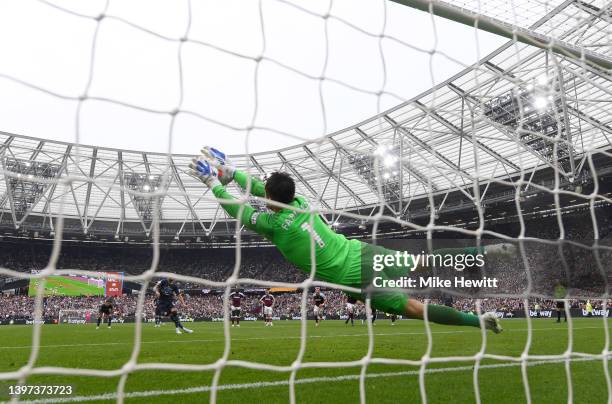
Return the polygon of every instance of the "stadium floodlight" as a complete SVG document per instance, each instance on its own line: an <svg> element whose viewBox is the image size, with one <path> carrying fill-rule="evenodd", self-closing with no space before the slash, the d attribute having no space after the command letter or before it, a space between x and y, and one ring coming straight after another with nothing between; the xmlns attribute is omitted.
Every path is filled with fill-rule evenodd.
<svg viewBox="0 0 612 404"><path fill-rule="evenodd" d="M542 89L537 86L517 87L482 104L484 116L494 123L500 124L510 129L510 133L514 136L516 134L525 149L540 156L548 164L553 165L559 162L564 174L572 175L572 168L574 164L574 146L568 142L558 142L556 137L567 138L570 134L571 128L569 127L567 109L563 104L560 88L552 89ZM549 79L540 77L536 80L540 83Z"/></svg>
<svg viewBox="0 0 612 404"><path fill-rule="evenodd" d="M157 191L162 183L162 176L158 175L132 172L126 172L124 175L124 182L129 189L142 193L148 193L153 189ZM157 196L153 197L130 193L130 198L143 224L143 226L146 230L151 224L154 216L155 204L158 203L160 207L163 202L163 197ZM161 219L162 215L161 208L158 211L158 218Z"/></svg>
<svg viewBox="0 0 612 404"><path fill-rule="evenodd" d="M540 111L544 111L548 107L549 103L547 98L542 96L538 96L534 98L534 102L533 104L536 109Z"/></svg>
<svg viewBox="0 0 612 404"><path fill-rule="evenodd" d="M351 152L347 152L348 160L354 171L367 182L371 190L378 194L379 181L382 189L382 195L386 204L393 209L397 208L396 204L401 198L401 188L399 175L401 164L400 159L401 151L399 146L387 143L381 143L369 154L354 154Z"/></svg>
<svg viewBox="0 0 612 404"><path fill-rule="evenodd" d="M396 163L397 159L395 156L391 155L388 156L384 158L384 164L386 168L390 168Z"/></svg>
<svg viewBox="0 0 612 404"><path fill-rule="evenodd" d="M389 147L385 144L382 144L378 146L379 147L375 150L375 154L379 156L383 156L389 151Z"/></svg>
<svg viewBox="0 0 612 404"><path fill-rule="evenodd" d="M549 81L549 80L548 76L544 74L537 77L537 81L538 85L543 86L544 86L548 85Z"/></svg>

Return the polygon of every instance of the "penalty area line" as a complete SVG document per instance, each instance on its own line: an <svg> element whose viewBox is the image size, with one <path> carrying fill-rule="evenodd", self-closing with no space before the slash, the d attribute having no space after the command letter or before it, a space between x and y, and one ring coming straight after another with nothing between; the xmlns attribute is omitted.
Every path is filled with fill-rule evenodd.
<svg viewBox="0 0 612 404"><path fill-rule="evenodd" d="M211 392L212 387L207 385L181 389L136 391L123 394L123 398L135 398L182 395ZM23 403L40 404L82 402L104 400L114 400L118 399L118 394L115 392L102 394L82 396L50 398L30 400L19 400ZM280 380L276 381L266 381L237 384L226 384L217 386L216 391L225 391L287 386L291 383L287 380ZM295 380L296 385L326 382L335 382L359 380L360 374L352 374L338 376L305 378ZM366 374L365 378L371 379L387 377L419 376L420 370L405 371L377 373ZM469 365L441 368L428 368L424 369L424 374L435 374L468 371L472 371L474 366ZM522 362L507 362L503 363L480 365L478 369L491 369L520 367ZM527 362L528 367L552 364L565 363L567 359L556 359ZM599 360L591 358L576 358L569 361L574 362L583 362ZM1 402L1 404L9 402Z"/></svg>

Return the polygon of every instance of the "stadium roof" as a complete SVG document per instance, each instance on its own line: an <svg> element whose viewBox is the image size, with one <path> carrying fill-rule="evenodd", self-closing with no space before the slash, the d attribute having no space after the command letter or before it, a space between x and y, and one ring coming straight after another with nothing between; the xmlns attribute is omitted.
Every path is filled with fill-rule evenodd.
<svg viewBox="0 0 612 404"><path fill-rule="evenodd" d="M279 169L291 173L297 180L298 192L319 203L322 210L353 210L379 206L382 201L390 214L403 217L410 212L411 202L435 194L461 193L478 204L472 185L503 181L511 190L513 181L522 176L527 180L538 170L555 168L563 182L571 183L589 169L588 156L610 149L612 136L612 76L610 72L571 57L527 44L510 41L475 65L409 101L370 119L316 141L274 151L232 157L237 166L261 177ZM119 233L125 223L139 224L147 234L156 211L149 195L159 195L161 223L178 223L178 234L187 225L208 233L227 218L203 185L188 175L187 166L192 156L163 154L70 144L1 133L0 140L5 181L0 182L2 222L10 222L17 228L32 220L47 222L61 212L65 217L78 219L85 234L97 223L102 222ZM528 1L520 3L516 12L518 27L588 51L603 60L612 57L609 40L610 11L598 2L566 1L544 10L539 2ZM510 15L503 1L484 2L482 12L500 20Z"/></svg>

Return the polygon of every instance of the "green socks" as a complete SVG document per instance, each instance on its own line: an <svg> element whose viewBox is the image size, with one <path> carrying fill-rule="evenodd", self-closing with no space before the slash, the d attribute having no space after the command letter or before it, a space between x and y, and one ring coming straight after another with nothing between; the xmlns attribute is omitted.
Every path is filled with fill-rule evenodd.
<svg viewBox="0 0 612 404"><path fill-rule="evenodd" d="M450 307L438 305L427 305L427 316L429 321L440 324L450 325L471 326L480 328L480 322L478 316L471 314L458 311Z"/></svg>

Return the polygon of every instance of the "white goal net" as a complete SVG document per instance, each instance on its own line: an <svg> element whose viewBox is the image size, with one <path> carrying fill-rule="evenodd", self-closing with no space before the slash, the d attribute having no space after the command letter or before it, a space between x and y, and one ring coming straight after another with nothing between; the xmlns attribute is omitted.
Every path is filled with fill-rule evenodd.
<svg viewBox="0 0 612 404"><path fill-rule="evenodd" d="M372 364L414 366L422 401L428 402L427 377L440 364L470 363L475 401L480 402L480 373L487 359L520 369L525 401L531 402L529 367L551 362L565 363L568 402L573 402L573 361L599 361L605 377L597 382L612 403L612 379L609 371L610 339L607 315L600 315L606 345L600 353L580 352L573 345L572 315L568 319L568 344L564 354L536 355L530 352L535 335L531 312L541 315L531 299L552 299L551 278L540 276L533 250L546 251L566 278L566 302L591 299L606 313L609 295L612 157L612 4L603 0L429 1L366 2L263 0L231 4L214 16L199 2L156 3L99 1L95 7L68 1L41 0L28 2L7 1L0 5L0 23L19 20L20 32L0 32L18 48L0 46L5 55L38 54L41 58L0 64L0 92L19 89L33 95L32 104L42 103L70 136L69 143L53 142L38 147L38 141L2 132L2 220L21 232L37 216L54 240L52 254L45 269L33 275L10 267L0 269L0 277L46 279L55 275L90 274L88 270L57 269L65 232L77 229L86 235L101 222L112 223L113 241L130 241L125 229L131 224L142 230L152 248L152 267L140 274L126 274L122 280L151 288L154 278L167 276L205 288L224 288L224 354L212 363L197 364L140 362L146 293L138 294L133 344L129 360L113 370L38 366L43 324L34 320L28 363L15 371L0 372L0 380L23 384L34 375L76 375L120 378L110 398L120 403L131 396L125 387L131 374L146 370L207 371L215 374L206 390L212 403L217 401L222 371L230 366L279 372L288 386L288 402L295 403L300 370L316 368L358 368L359 400L367 402L368 369ZM233 135L245 145L234 159L239 168L261 178L277 170L288 172L296 180L298 193L310 199L310 213L321 214L336 231L372 241L409 235L432 241L438 233L480 245L490 238L516 244L518 267L508 270L504 290L476 295L475 312L499 311L494 299L514 299L525 314L528 336L520 356L488 353L489 336L483 329L480 350L470 356L435 356L430 323L424 322L428 348L419 360L377 357L374 352L375 332L367 320L368 352L356 361L309 362L305 355L308 342L307 314L311 290L315 285L360 294L360 289L317 281L316 264L304 282L271 281L246 277L240 262L244 245L257 245L258 239L223 214L218 200L187 172L191 156L177 153L189 131L201 133L199 147ZM299 351L288 366L231 359L230 292L235 284L302 289ZM207 239L225 225L227 242L235 245L236 265L224 280L157 271L162 237L183 237L191 226L194 240ZM43 44L44 32L34 23L49 17L58 24L81 24L86 32L69 53L84 67L76 80L64 83L55 76L64 67ZM449 20L469 25L474 64L438 48L437 37ZM163 145L165 154L82 146L106 141L95 126L142 138L142 149ZM290 30L273 17L279 10L305 20L303 42L291 43ZM455 299L474 297L459 290L434 287L409 293L427 302L441 292ZM346 130L335 119L338 110L352 108L356 99L369 100ZM167 9L172 23L159 30L137 7ZM396 81L425 83L421 94L408 96L395 90ZM61 324L84 321L87 310L61 310L58 320ZM407 9L429 14L426 25L418 27L400 18ZM347 53L362 76L353 77L350 69L338 72L335 57ZM105 37L139 36L131 46L112 50ZM278 142L278 150L252 152L253 145L266 135ZM45 80L32 79L28 67L41 61L50 62ZM582 265L567 253L573 247L590 258L576 285L575 272ZM249 197L233 186L229 191L243 203L263 206L269 200ZM34 318L41 319L44 305L44 282L38 282ZM434 33L431 45L420 47L411 38L423 31ZM133 59L130 53L140 46L158 46L159 52L143 52ZM294 92L291 105L276 105L272 99ZM351 8L365 7L370 18L351 14ZM127 128L123 123L127 112L139 116ZM117 96L126 81L133 83L133 91ZM54 40L66 42L79 35L77 30ZM10 100L0 96L1 109L11 112ZM313 42L319 47L315 62L308 53ZM362 40L350 47L338 37ZM410 59L423 61L425 68L411 66ZM153 66L161 60L169 63L159 71ZM291 89L277 83L293 78ZM272 117L292 112L283 122ZM534 228L544 217L548 228ZM123 84L115 83L113 76L124 76ZM240 46L249 37L251 49ZM228 35L243 30L244 37Z"/></svg>

